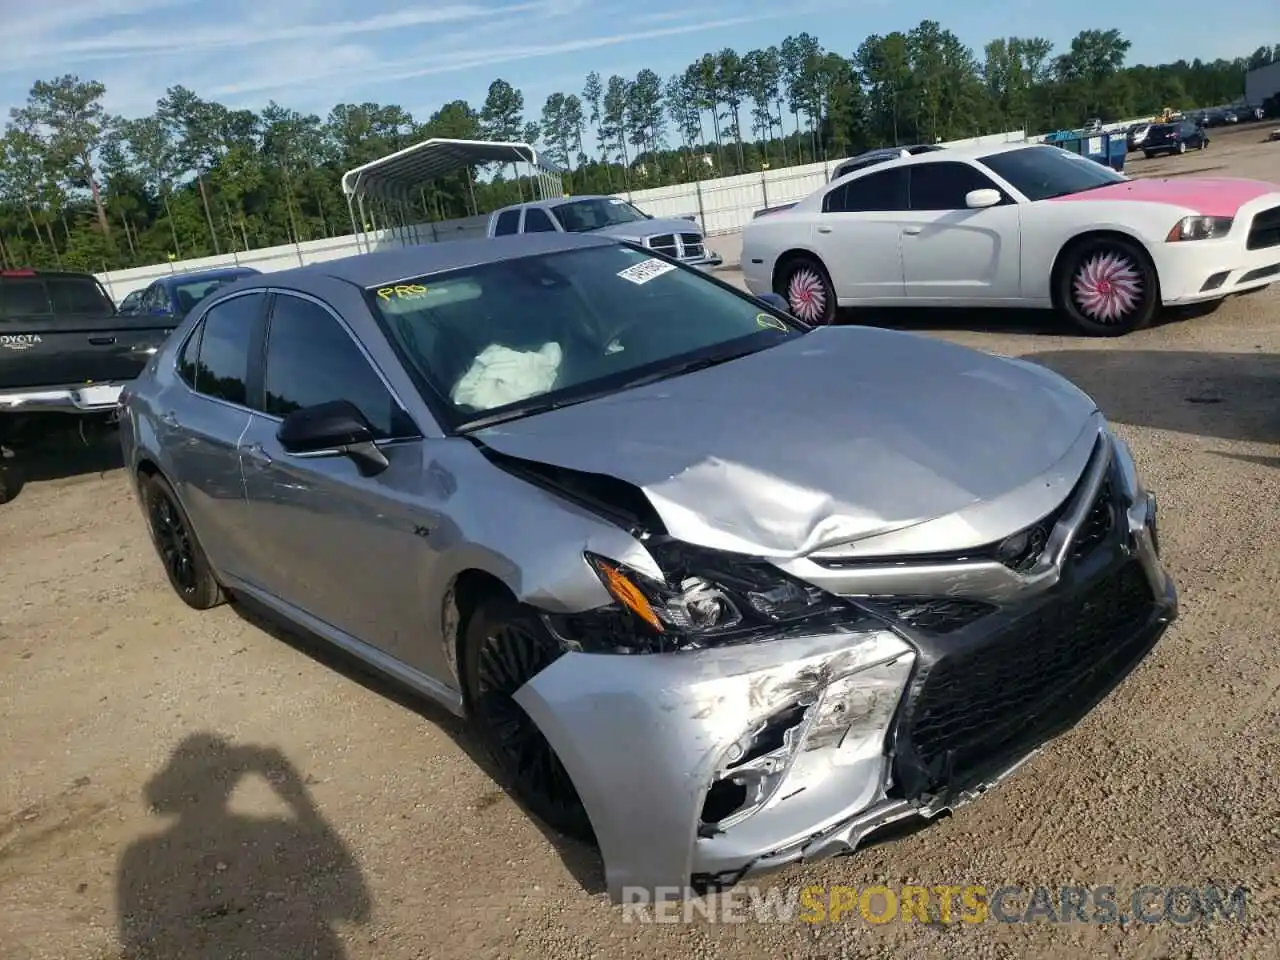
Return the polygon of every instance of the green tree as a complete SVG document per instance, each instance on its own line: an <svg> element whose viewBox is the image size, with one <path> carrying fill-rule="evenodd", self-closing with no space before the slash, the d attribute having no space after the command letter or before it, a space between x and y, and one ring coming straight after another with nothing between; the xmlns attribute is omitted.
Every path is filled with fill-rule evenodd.
<svg viewBox="0 0 1280 960"><path fill-rule="evenodd" d="M65 75L53 81L37 81L31 88L26 106L13 112L15 119L24 118L30 127L47 131L44 143L46 168L75 187L87 187L91 194L99 226L104 238L110 238L111 230L96 174L94 156L108 130L108 118L101 102L106 87L95 81L83 81L75 75Z"/></svg>

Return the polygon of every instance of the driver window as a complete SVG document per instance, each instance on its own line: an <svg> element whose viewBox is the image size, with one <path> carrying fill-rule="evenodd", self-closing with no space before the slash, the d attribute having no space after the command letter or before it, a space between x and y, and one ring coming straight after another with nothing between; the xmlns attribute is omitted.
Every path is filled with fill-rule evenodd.
<svg viewBox="0 0 1280 960"><path fill-rule="evenodd" d="M524 228L524 233L543 232L556 232L555 226L548 215L541 208L530 208L525 211Z"/></svg>
<svg viewBox="0 0 1280 960"><path fill-rule="evenodd" d="M405 411L400 406L348 332L329 311L312 301L284 294L276 294L267 334L265 368L265 412L282 418L294 411L325 402L342 399L352 402L367 419L377 439L408 438L420 435Z"/></svg>
<svg viewBox="0 0 1280 960"><path fill-rule="evenodd" d="M142 298L141 305L144 309L150 311L160 309L168 309L167 298L163 285L158 284L153 284L144 294Z"/></svg>
<svg viewBox="0 0 1280 960"><path fill-rule="evenodd" d="M908 166L910 185L910 209L920 211L943 211L968 209L966 205L966 197L969 192L980 189L998 189L992 181L974 168L966 164L954 162L932 162Z"/></svg>

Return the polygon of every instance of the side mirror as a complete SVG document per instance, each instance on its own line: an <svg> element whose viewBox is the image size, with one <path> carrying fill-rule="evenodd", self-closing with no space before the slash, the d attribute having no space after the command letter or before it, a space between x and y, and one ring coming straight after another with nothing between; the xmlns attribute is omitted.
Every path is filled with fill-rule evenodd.
<svg viewBox="0 0 1280 960"><path fill-rule="evenodd" d="M791 316L791 309L787 300L781 295L775 292L767 292L756 298L762 304L770 308Z"/></svg>
<svg viewBox="0 0 1280 960"><path fill-rule="evenodd" d="M682 215L678 218L694 222L696 222L696 215L692 214L685 214L687 215Z"/></svg>
<svg viewBox="0 0 1280 960"><path fill-rule="evenodd" d="M353 459L366 475L378 473L389 465L389 461L374 442L375 437L371 426L358 407L345 399L315 405L297 410L286 416L276 437L286 452L298 456L317 456L344 455Z"/></svg>
<svg viewBox="0 0 1280 960"><path fill-rule="evenodd" d="M1002 195L998 190L987 188L970 191L966 194L965 201L966 207L972 209L979 209L991 207L999 204L1002 200Z"/></svg>

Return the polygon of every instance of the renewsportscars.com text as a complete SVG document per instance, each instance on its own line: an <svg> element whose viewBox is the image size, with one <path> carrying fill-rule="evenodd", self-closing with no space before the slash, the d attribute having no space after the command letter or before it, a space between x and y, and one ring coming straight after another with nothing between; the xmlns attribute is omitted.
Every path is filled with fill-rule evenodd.
<svg viewBox="0 0 1280 960"><path fill-rule="evenodd" d="M623 888L622 906L624 923L691 923L699 920L720 923L823 923L855 921L873 923L1055 923L1059 924L1162 923L1189 924L1212 920L1245 921L1248 894L1245 888L1144 885L1125 891L1111 885L1050 887L994 886L972 885L870 886L742 887L703 897L679 888Z"/></svg>

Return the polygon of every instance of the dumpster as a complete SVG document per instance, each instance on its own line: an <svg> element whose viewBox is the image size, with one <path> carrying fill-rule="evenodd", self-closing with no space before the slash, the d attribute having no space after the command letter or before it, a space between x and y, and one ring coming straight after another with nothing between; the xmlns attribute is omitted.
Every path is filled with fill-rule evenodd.
<svg viewBox="0 0 1280 960"><path fill-rule="evenodd" d="M1124 133L1099 132L1090 134L1080 130L1058 131L1046 135L1044 142L1054 145L1087 158L1121 172L1128 152Z"/></svg>

